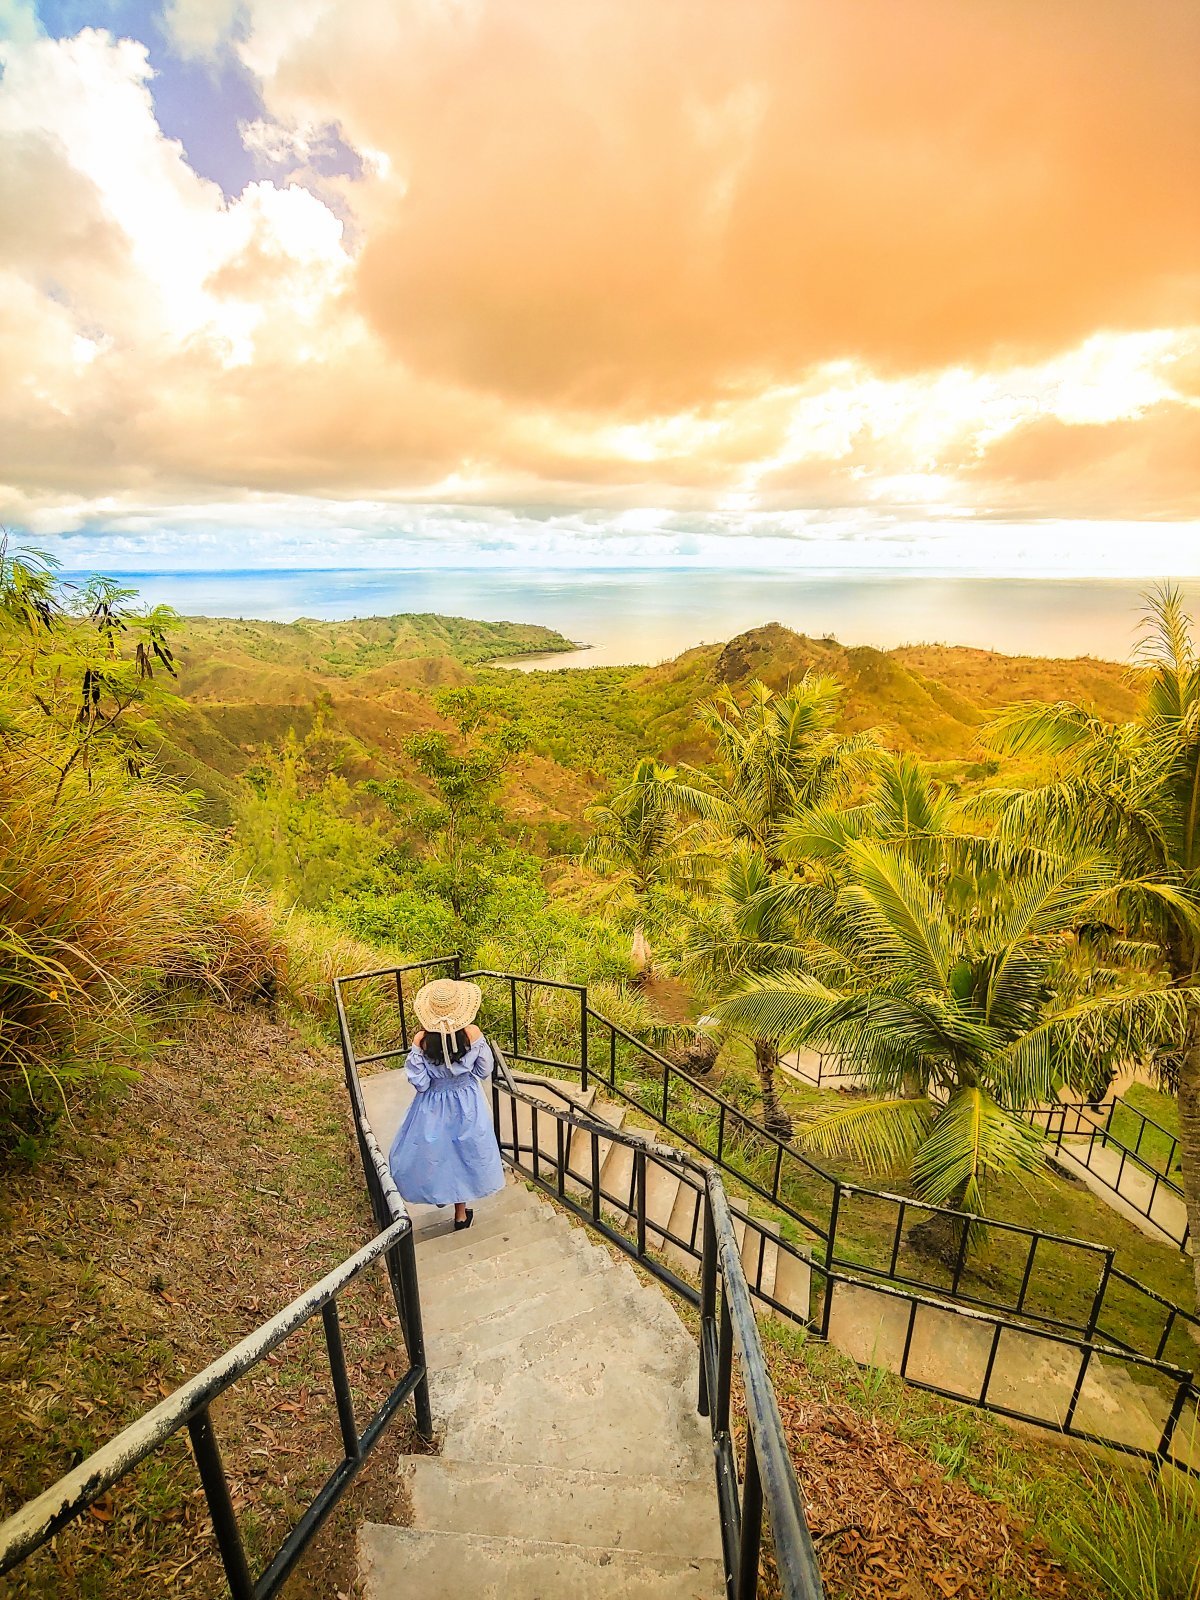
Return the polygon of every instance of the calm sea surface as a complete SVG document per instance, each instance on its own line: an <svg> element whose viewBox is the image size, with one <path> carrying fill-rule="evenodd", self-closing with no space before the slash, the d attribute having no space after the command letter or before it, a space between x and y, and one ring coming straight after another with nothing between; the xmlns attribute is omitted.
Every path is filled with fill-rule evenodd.
<svg viewBox="0 0 1200 1600"><path fill-rule="evenodd" d="M185 614L280 620L308 617L333 620L415 611L544 624L589 647L552 663L571 666L656 663L700 643L725 640L739 632L774 620L813 636L832 634L845 644L886 647L921 642L970 645L1008 653L1125 659L1133 648L1146 583L1135 580L1023 580L891 573L626 569L541 571L355 570L123 574L148 601L169 603ZM1194 616L1200 609L1200 580L1182 585Z"/></svg>

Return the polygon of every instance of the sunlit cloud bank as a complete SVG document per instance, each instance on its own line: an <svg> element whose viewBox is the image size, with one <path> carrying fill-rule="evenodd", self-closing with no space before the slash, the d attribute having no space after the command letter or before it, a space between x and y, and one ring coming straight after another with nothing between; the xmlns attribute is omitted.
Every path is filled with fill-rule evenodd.
<svg viewBox="0 0 1200 1600"><path fill-rule="evenodd" d="M255 114L236 117L255 180L223 189L161 128L148 42L100 27L55 31L14 0L0 3L0 519L57 548L66 563L139 567L597 563L856 566L1127 574L1200 571L1200 140L1178 136L1200 126L1200 10L1177 0L1045 0L1014 25L1011 4L925 0L844 7L771 0L746 8L695 3L375 0L172 0L153 24L155 40L214 71L231 63L256 88Z"/></svg>

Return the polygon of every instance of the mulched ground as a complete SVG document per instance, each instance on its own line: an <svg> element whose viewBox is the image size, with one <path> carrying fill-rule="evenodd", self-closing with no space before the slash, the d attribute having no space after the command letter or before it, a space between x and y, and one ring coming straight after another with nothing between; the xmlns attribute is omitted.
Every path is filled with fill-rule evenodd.
<svg viewBox="0 0 1200 1600"><path fill-rule="evenodd" d="M374 1232L351 1138L339 1060L262 1017L207 1011L187 1020L177 1042L160 1049L138 1083L76 1121L38 1167L4 1174L0 1218L0 1514L5 1516L366 1242ZM67 1597L219 1596L226 1593L190 1451L177 1439L8 1579L0 1579L0 1595L28 1600ZM261 1566L341 1453L318 1318L213 1408L213 1415L254 1569ZM394 1470L399 1456L420 1445L401 1416L287 1586L292 1600L335 1600L354 1591L354 1528L363 1517L402 1523L405 1513ZM403 1345L382 1270L359 1278L342 1300L343 1332L361 1426L404 1368Z"/></svg>
<svg viewBox="0 0 1200 1600"><path fill-rule="evenodd" d="M809 1519L829 1593L853 1595L859 1600L988 1600L999 1591L1062 1600L1079 1593L1041 1539L1016 1524L1004 1509L979 1494L960 1478L950 1478L874 1420L835 1405L808 1405L792 1402L785 1410L785 1423L809 1501Z"/></svg>

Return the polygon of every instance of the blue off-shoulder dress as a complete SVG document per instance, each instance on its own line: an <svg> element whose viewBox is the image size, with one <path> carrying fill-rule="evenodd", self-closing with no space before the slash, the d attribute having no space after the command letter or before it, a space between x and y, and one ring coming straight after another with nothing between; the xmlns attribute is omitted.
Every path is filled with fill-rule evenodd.
<svg viewBox="0 0 1200 1600"><path fill-rule="evenodd" d="M440 1206L482 1198L504 1187L503 1164L481 1083L492 1075L494 1060L486 1039L475 1041L460 1060L447 1064L433 1061L416 1045L406 1057L405 1072L417 1092L391 1147L388 1163L398 1190L406 1201Z"/></svg>

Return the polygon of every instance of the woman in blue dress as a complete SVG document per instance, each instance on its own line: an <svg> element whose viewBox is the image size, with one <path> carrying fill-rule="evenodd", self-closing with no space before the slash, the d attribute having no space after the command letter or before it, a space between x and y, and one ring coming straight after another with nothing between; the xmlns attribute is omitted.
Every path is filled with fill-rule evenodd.
<svg viewBox="0 0 1200 1600"><path fill-rule="evenodd" d="M468 1203L498 1191L504 1184L502 1161L482 1083L491 1076L494 1064L490 1046L474 1023L483 996L477 984L440 978L422 987L413 1003L423 1030L415 1036L405 1064L405 1073L417 1092L391 1147L388 1163L398 1190L406 1201L442 1206L454 1203L454 1229L469 1228L474 1214Z"/></svg>

